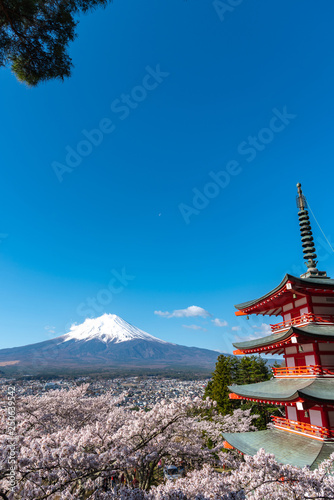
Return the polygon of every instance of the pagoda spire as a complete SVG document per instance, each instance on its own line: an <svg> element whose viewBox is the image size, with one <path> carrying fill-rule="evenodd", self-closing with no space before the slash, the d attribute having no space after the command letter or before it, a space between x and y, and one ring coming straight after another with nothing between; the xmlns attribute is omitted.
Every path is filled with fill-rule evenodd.
<svg viewBox="0 0 334 500"><path fill-rule="evenodd" d="M301 275L302 278L315 277L319 278L327 276L326 272L318 271L317 267L317 258L315 246L308 212L307 207L307 202L305 197L302 192L301 185L300 183L297 184L298 194L296 200L298 209L299 209L298 213L302 244L305 262L308 269L307 272Z"/></svg>

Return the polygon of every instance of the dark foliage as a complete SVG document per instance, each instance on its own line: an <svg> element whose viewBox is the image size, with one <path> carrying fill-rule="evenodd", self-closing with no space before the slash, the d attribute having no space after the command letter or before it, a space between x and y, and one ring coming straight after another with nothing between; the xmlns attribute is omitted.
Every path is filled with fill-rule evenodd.
<svg viewBox="0 0 334 500"><path fill-rule="evenodd" d="M75 37L75 28L78 22L76 18L80 12L86 12L101 5L105 6L109 0L0 0L0 66L9 65L19 80L33 86L43 81L51 79L63 79L71 74L72 61L67 52L67 46Z"/></svg>
<svg viewBox="0 0 334 500"><path fill-rule="evenodd" d="M260 416L255 423L258 429L265 429L267 424L271 421L270 416L274 414L280 415L279 409L269 405L239 400L230 400L229 395L230 391L227 387L235 384L240 385L256 383L268 380L272 377L272 373L265 360L258 356L247 356L239 358L233 356L219 355L213 376L206 387L204 397L209 397L217 402L217 407L220 413L224 415L231 413L238 408L245 410L251 408L253 414L259 414Z"/></svg>

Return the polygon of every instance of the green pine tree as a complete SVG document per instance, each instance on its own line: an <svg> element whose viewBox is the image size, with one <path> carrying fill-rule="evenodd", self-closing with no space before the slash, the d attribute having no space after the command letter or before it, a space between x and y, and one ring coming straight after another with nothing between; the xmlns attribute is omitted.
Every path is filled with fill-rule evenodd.
<svg viewBox="0 0 334 500"><path fill-rule="evenodd" d="M245 356L241 358L230 356L220 355L217 361L214 373L205 390L204 397L209 397L217 402L217 410L224 415L233 412L234 409L240 408L245 410L251 408L253 414L258 414L259 418L254 422L258 429L265 429L268 423L271 421L270 416L274 414L280 415L279 408L259 403L240 400L232 400L229 398L230 390L228 387L234 384L241 385L257 383L268 380L272 377L272 373L265 360L259 356Z"/></svg>
<svg viewBox="0 0 334 500"><path fill-rule="evenodd" d="M110 0L0 0L0 67L9 65L18 79L33 87L43 81L51 79L63 79L71 74L72 61L67 52L67 46L75 37L75 28L77 24L77 15L81 12L86 12L100 6L106 6Z"/></svg>
<svg viewBox="0 0 334 500"><path fill-rule="evenodd" d="M217 402L217 409L223 414L230 413L233 409L233 402L229 398L229 392L228 385L235 383L237 372L237 368L239 361L237 357L221 355L218 358L213 376L206 387L204 397L208 397Z"/></svg>

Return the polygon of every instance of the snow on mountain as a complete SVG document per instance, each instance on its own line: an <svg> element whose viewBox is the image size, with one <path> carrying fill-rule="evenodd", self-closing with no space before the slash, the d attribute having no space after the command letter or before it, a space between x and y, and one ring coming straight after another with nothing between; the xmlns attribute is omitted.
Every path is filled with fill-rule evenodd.
<svg viewBox="0 0 334 500"><path fill-rule="evenodd" d="M62 341L59 343L63 343L71 340L80 341L87 341L95 339L107 343L112 342L116 344L136 339L151 341L167 344L169 343L153 336L133 326L115 314L103 314L102 316L93 319L87 318L82 324L76 325L72 325L69 332L61 337Z"/></svg>
<svg viewBox="0 0 334 500"><path fill-rule="evenodd" d="M146 368L163 369L179 367L183 369L187 367L213 369L218 356L217 352L201 348L184 346L163 341L131 325L116 315L110 314L104 314L103 316L93 319L86 319L81 325L73 325L68 333L59 337L34 344L0 350L0 367L9 367L18 373L62 373L66 370L81 373L99 370L120 369L141 369Z"/></svg>

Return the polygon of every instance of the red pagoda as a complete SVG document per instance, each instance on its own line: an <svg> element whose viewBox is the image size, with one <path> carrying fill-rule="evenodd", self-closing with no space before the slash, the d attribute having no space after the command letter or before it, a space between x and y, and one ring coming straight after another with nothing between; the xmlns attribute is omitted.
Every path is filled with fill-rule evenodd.
<svg viewBox="0 0 334 500"><path fill-rule="evenodd" d="M237 355L260 353L283 354L285 367L273 368L274 376L271 380L255 384L230 386L230 398L266 403L285 407L285 417L272 417L274 428L262 431L242 433L224 433L226 447L236 449L245 454L254 455L261 447L268 453L273 453L278 462L302 467L309 466L314 469L334 451L334 280L329 278L325 272L318 271L317 267L315 248L305 198L302 193L301 185L297 184L298 191L297 204L302 243L307 272L299 277L287 274L277 287L260 298L237 305L237 316L254 314L282 317L283 321L271 325L271 334L265 337L233 344Z"/></svg>

